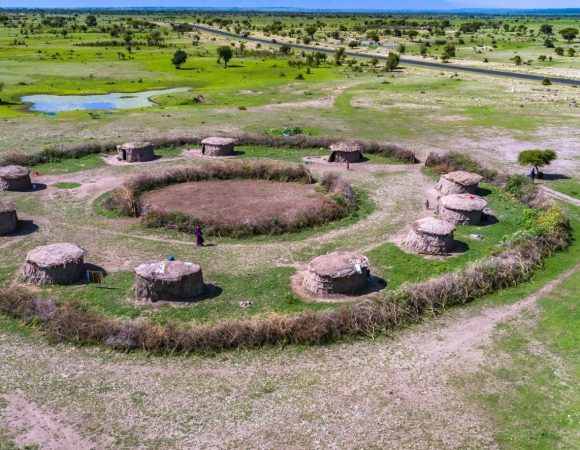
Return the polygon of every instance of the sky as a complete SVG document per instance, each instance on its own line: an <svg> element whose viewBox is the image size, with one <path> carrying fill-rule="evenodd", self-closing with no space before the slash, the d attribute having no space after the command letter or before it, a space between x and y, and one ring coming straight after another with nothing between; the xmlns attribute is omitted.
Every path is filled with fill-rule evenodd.
<svg viewBox="0 0 580 450"><path fill-rule="evenodd" d="M481 8L518 8L522 9L547 8L567 8L580 7L580 0L355 0L321 0L315 1L307 0L185 0L0 0L0 7L36 7L40 8L49 7L144 7L148 6L169 7L287 7L330 9L377 9L389 10L412 9L429 10L440 9Z"/></svg>

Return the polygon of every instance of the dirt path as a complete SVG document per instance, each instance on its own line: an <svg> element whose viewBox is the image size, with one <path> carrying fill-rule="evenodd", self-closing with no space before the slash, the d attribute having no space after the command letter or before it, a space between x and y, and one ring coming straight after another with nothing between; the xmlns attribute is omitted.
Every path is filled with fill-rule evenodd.
<svg viewBox="0 0 580 450"><path fill-rule="evenodd" d="M542 185L542 186L539 187L549 196L553 198L567 202L577 206L580 206L580 200L577 199L560 192Z"/></svg>

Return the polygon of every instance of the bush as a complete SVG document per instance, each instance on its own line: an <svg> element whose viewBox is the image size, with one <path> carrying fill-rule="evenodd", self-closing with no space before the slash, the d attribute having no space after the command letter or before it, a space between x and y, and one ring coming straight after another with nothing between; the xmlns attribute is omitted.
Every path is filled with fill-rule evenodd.
<svg viewBox="0 0 580 450"><path fill-rule="evenodd" d="M485 168L477 161L464 154L453 152L447 152L443 154L430 153L425 162L425 166L429 168L433 173L440 174L444 174L453 171L465 171L477 173L483 176L486 181L496 184L502 184L505 180L505 176L494 169Z"/></svg>
<svg viewBox="0 0 580 450"><path fill-rule="evenodd" d="M508 178L505 188L505 190L510 196L524 204L533 207L539 207L543 201L543 197L539 187L530 180L527 176L521 175L515 175Z"/></svg>

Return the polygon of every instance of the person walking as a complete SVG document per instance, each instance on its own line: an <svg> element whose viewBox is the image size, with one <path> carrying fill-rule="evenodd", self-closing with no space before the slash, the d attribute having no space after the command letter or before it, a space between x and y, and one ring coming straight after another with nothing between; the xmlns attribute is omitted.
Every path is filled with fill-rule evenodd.
<svg viewBox="0 0 580 450"><path fill-rule="evenodd" d="M201 225L196 225L195 230L196 242L196 246L203 246L204 242L204 240L201 227L199 226Z"/></svg>

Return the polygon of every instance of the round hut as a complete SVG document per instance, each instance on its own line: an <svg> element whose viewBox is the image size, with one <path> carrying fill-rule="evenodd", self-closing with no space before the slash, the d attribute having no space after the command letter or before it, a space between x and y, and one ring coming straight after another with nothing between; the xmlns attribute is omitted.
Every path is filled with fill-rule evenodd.
<svg viewBox="0 0 580 450"><path fill-rule="evenodd" d="M483 211L487 206L487 201L478 196L470 194L453 194L444 196L439 199L439 206L438 210L440 219L453 224L478 225L482 222Z"/></svg>
<svg viewBox="0 0 580 450"><path fill-rule="evenodd" d="M202 294L205 288L202 272L200 265L189 262L177 261L156 261L142 264L135 268L136 277L135 275L134 291L136 299L155 302L160 300L171 301L185 301L192 300Z"/></svg>
<svg viewBox="0 0 580 450"><path fill-rule="evenodd" d="M303 286L309 291L318 294L341 294L346 295L359 293L364 290L367 285L370 272L368 259L364 256L353 252L343 251L328 254L317 257L309 263L303 280Z"/></svg>
<svg viewBox="0 0 580 450"><path fill-rule="evenodd" d="M118 158L119 160L129 162L145 162L154 160L156 156L154 152L154 148L153 144L146 142L131 142L121 145L117 145Z"/></svg>
<svg viewBox="0 0 580 450"><path fill-rule="evenodd" d="M360 143L349 141L345 141L341 142L335 143L330 146L331 153L328 159L328 162L343 162L354 163L361 162L363 157L362 153L364 149Z"/></svg>
<svg viewBox="0 0 580 450"><path fill-rule="evenodd" d="M230 156L234 155L235 140L231 138L217 137L209 137L201 140L202 148L202 154L209 156Z"/></svg>
<svg viewBox="0 0 580 450"><path fill-rule="evenodd" d="M17 213L17 208L15 204L11 202L4 201L0 201L0 235L9 234L15 231L17 227L18 222Z"/></svg>
<svg viewBox="0 0 580 450"><path fill-rule="evenodd" d="M478 190L478 184L482 181L483 177L481 175L474 173L462 171L455 171L442 175L437 186L443 195L458 194L467 193L472 194L476 194Z"/></svg>
<svg viewBox="0 0 580 450"><path fill-rule="evenodd" d="M32 186L30 175L30 171L28 168L16 165L9 165L4 167L0 167L0 190L9 191L23 191L30 190Z"/></svg>
<svg viewBox="0 0 580 450"><path fill-rule="evenodd" d="M84 250L80 247L74 244L66 243L59 243L38 247L30 251L27 256L23 271L26 283L40 285L52 284L65 285L71 284L77 281L82 277L84 269Z"/></svg>
<svg viewBox="0 0 580 450"><path fill-rule="evenodd" d="M433 254L444 254L448 253L452 250L454 243L454 238L453 233L455 229L455 225L432 217L426 217L412 223L410 232L406 241L406 245L409 249L418 253Z"/></svg>

